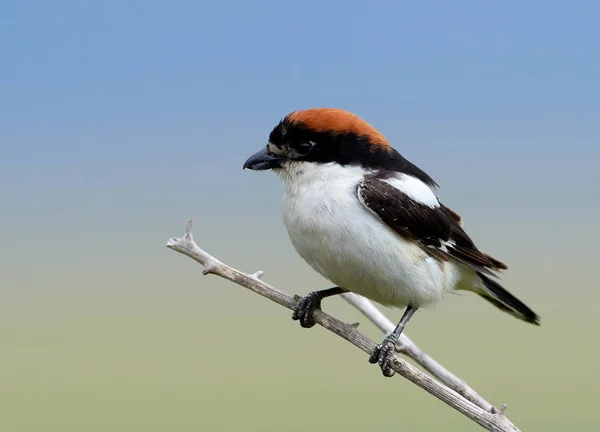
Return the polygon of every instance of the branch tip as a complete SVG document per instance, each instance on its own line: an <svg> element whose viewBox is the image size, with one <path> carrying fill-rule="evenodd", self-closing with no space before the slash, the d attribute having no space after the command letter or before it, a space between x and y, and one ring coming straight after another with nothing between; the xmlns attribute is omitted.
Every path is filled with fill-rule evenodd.
<svg viewBox="0 0 600 432"><path fill-rule="evenodd" d="M205 266L204 270L202 271L203 275L214 274L219 274L219 266L214 264L215 263L206 263Z"/></svg>
<svg viewBox="0 0 600 432"><path fill-rule="evenodd" d="M179 239L175 237L170 237L168 241L166 245L166 246L170 248L176 245Z"/></svg>
<svg viewBox="0 0 600 432"><path fill-rule="evenodd" d="M190 218L188 221L185 232L187 234L185 235L192 234L192 233L194 226L194 222L193 218Z"/></svg>
<svg viewBox="0 0 600 432"><path fill-rule="evenodd" d="M253 278L260 279L264 274L264 272L259 270L259 271L256 272L251 275Z"/></svg>

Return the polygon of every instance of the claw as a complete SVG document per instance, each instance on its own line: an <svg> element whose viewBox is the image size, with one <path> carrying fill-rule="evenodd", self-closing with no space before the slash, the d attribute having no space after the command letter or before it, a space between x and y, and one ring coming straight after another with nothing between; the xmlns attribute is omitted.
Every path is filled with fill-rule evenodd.
<svg viewBox="0 0 600 432"><path fill-rule="evenodd" d="M391 367L391 363L394 356L395 348L395 344L390 338L386 337L381 344L377 345L371 354L368 361L372 364L378 363L381 369L384 376L389 377L394 376L395 372Z"/></svg>
<svg viewBox="0 0 600 432"><path fill-rule="evenodd" d="M321 296L316 292L312 292L305 296L301 298L297 303L291 319L300 321L300 325L304 328L310 328L314 326L315 322L313 316L313 310L321 308Z"/></svg>

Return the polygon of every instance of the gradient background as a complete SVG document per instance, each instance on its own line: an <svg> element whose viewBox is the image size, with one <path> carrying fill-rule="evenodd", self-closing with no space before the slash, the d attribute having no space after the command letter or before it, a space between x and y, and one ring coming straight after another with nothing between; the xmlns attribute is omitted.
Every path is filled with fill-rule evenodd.
<svg viewBox="0 0 600 432"><path fill-rule="evenodd" d="M495 404L507 403L510 418L525 431L591 430L598 427L598 279L600 152L600 5L596 2L442 2L285 2L23 1L5 0L0 3L0 421L0 431L328 430L479 430L477 426L406 381L384 379L363 353L322 329L302 330L284 309L217 277L202 277L199 265L165 248L168 237L182 235L188 217L197 218L197 242L213 255L245 271L265 270L265 280L293 294L330 286L295 256L280 218L281 184L274 174L241 171L244 160L264 144L272 127L289 111L316 106L344 107L362 116L383 132L404 155L431 174L441 185L440 198L464 217L469 232L481 248L510 265L503 283L542 316L542 328L531 327L502 313L472 295L454 296L411 322L407 333L424 349ZM361 329L378 340L383 336L341 299L330 299L324 308L342 319L362 322ZM396 322L400 311L385 311Z"/></svg>

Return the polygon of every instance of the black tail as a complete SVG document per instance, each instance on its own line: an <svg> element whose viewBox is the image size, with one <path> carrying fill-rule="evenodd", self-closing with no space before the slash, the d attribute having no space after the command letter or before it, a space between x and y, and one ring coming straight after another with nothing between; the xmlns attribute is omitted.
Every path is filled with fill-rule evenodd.
<svg viewBox="0 0 600 432"><path fill-rule="evenodd" d="M479 276L483 283L484 289L478 292L479 295L500 309L522 320L536 325L540 325L540 319L538 315L499 284L485 275L478 273Z"/></svg>

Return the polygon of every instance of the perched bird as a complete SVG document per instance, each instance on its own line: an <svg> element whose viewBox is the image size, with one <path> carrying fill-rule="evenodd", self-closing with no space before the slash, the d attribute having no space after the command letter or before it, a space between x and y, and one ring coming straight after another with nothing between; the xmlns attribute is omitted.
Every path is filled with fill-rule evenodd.
<svg viewBox="0 0 600 432"><path fill-rule="evenodd" d="M274 170L284 183L283 219L293 245L301 257L316 271L337 286L329 289L311 292L298 302L292 318L299 321L302 327L314 327L313 311L320 307L323 298L351 291L386 306L406 308L395 330L379 344L369 358L370 363L379 363L384 376L393 376L390 364L396 342L409 320L418 309L438 301L448 292L463 290L474 292L500 309L524 321L539 325L539 317L528 307L493 279L506 265L479 250L463 229L460 216L439 201L434 191L437 185L430 176L399 154L381 133L359 117L345 110L329 108L314 108L290 113L279 122L270 134L267 146L247 159L243 167L253 170Z"/></svg>

